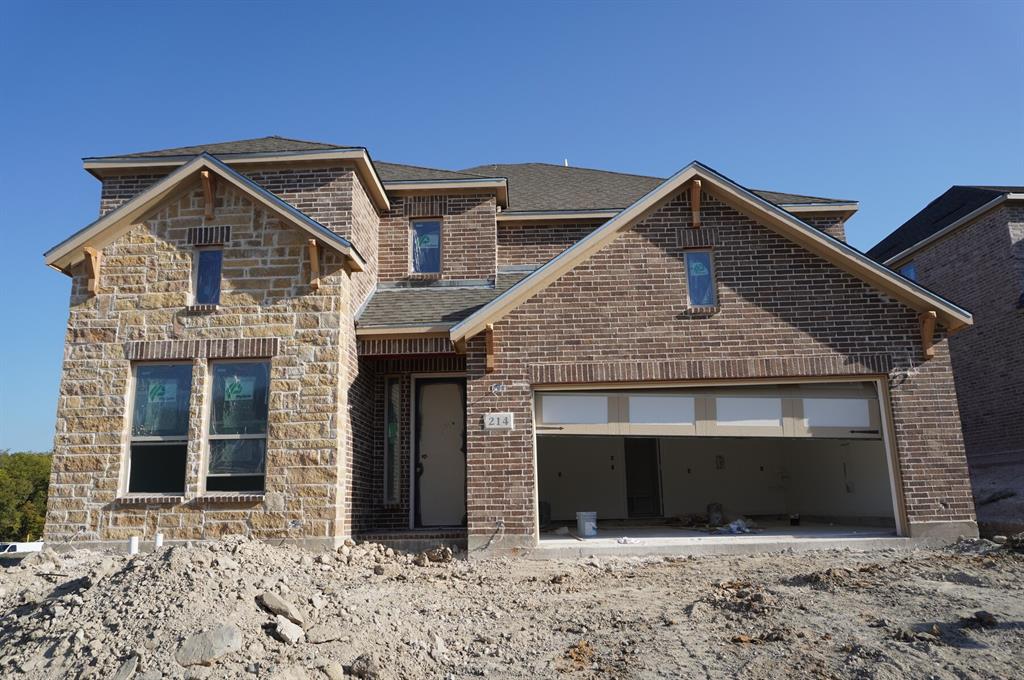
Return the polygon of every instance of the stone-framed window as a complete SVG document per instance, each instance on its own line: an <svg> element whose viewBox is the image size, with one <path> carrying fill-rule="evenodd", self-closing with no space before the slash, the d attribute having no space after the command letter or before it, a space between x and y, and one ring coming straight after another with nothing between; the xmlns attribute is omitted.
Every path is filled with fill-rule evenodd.
<svg viewBox="0 0 1024 680"><path fill-rule="evenodd" d="M207 442L208 460L205 487L207 492L264 492L270 365L269 361L237 360L221 360L210 362L211 385L210 389Z"/></svg>
<svg viewBox="0 0 1024 680"><path fill-rule="evenodd" d="M220 302L223 256L223 250L220 246L204 247L196 247L194 252L192 277L194 306L216 306Z"/></svg>
<svg viewBox="0 0 1024 680"><path fill-rule="evenodd" d="M684 255L684 263L686 275L687 295L687 302L689 307L698 309L705 308L711 309L717 307L718 303L713 256L712 250L687 250Z"/></svg>
<svg viewBox="0 0 1024 680"><path fill-rule="evenodd" d="M127 462L126 487L128 493L176 495L185 493L189 421L189 407L191 395L192 367L190 362L177 363L138 363L133 366L130 442Z"/></svg>
<svg viewBox="0 0 1024 680"><path fill-rule="evenodd" d="M430 218L428 219L415 219L411 221L411 262L412 272L416 274L440 274L441 270L442 246L442 220L438 218Z"/></svg>

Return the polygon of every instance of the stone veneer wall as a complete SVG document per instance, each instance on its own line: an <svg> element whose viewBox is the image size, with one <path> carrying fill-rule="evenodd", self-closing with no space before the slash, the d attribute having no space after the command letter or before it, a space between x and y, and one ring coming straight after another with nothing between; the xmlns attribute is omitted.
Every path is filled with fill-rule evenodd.
<svg viewBox="0 0 1024 680"><path fill-rule="evenodd" d="M391 195L391 209L382 215L380 225L380 281L396 281L414 279L471 280L494 280L496 275L496 200L494 195L450 194L431 196ZM411 220L423 217L440 217L442 221L441 271L439 275L411 273Z"/></svg>
<svg viewBox="0 0 1024 680"><path fill-rule="evenodd" d="M689 209L685 191L672 198L597 254L495 323L496 371L486 375L482 334L468 344L468 500L470 549L507 549L533 545L536 537L536 501L532 391L533 385L748 378L894 375L889 381L898 459L899 482L912 535L976 533L975 520L946 340L937 336L936 357L922 364L917 313L707 194L703 198L702 230L712 230L720 307L714 314L688 311L680 242L686 241ZM510 432L482 430L482 415L489 411L513 411L517 428ZM490 388L498 382L506 387L499 397Z"/></svg>
<svg viewBox="0 0 1024 680"><path fill-rule="evenodd" d="M1024 291L1024 205L1004 204L920 250L912 256L920 283L971 311L975 321L974 326L950 336L950 344L967 456L1024 456L1024 401L1021 397L1021 386L1024 382L1024 312L1017 304Z"/></svg>
<svg viewBox="0 0 1024 680"><path fill-rule="evenodd" d="M170 540L191 540L242 532L261 537L332 543L343 534L338 483L344 453L342 412L338 391L349 379L344 352L351 323L351 282L339 256L329 250L323 253L321 289L312 291L305 233L285 223L224 182L218 183L216 219L203 220L202 194L197 181L104 248L98 294L87 296L82 266L74 272L60 394L46 529L47 542L120 541L133 534L148 539L159 530ZM200 493L204 465L201 416L205 411L205 389L211 356L240 356L272 354L265 497L237 499ZM193 363L192 414L184 498L129 505L120 500L127 443L131 357L181 359ZM231 226L231 241L224 246L223 283L220 309L206 313L188 312L192 249L187 243L187 229L203 225Z"/></svg>

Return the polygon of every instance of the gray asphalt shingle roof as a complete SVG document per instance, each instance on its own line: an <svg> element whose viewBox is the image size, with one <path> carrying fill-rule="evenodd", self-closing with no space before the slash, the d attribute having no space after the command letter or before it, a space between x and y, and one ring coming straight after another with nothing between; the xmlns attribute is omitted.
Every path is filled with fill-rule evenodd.
<svg viewBox="0 0 1024 680"><path fill-rule="evenodd" d="M364 308L357 321L359 327L390 327L432 325L452 325L466 318L475 311L527 276L529 272L511 274L498 274L496 285L492 287L473 287L429 286L405 288L388 288L378 289Z"/></svg>
<svg viewBox="0 0 1024 680"><path fill-rule="evenodd" d="M510 203L508 212L533 211L623 209L662 183L664 178L541 163L522 163L518 164L493 164L476 166L462 171L490 177L506 177L509 183ZM850 203L851 201L761 190L750 190L757 195L776 204Z"/></svg>
<svg viewBox="0 0 1024 680"><path fill-rule="evenodd" d="M103 159L136 158L197 155L204 152L214 155L250 153L275 153L280 152L359 148L274 136L172 148L150 151L99 157Z"/></svg>
<svg viewBox="0 0 1024 680"><path fill-rule="evenodd" d="M1003 194L1009 193L1024 192L1024 186L989 186L959 185L952 187L934 200L877 244L867 251L867 255L877 261L883 262L904 251Z"/></svg>

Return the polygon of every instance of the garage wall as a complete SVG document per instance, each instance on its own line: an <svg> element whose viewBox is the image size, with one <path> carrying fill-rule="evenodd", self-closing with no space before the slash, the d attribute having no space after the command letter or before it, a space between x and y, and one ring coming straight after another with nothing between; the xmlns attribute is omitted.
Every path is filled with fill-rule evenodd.
<svg viewBox="0 0 1024 680"><path fill-rule="evenodd" d="M687 514L704 514L710 502L722 503L727 518L743 514L785 514L786 493L783 484L783 474L777 440L762 439L662 438L661 443L661 455L664 516L671 517Z"/></svg>
<svg viewBox="0 0 1024 680"><path fill-rule="evenodd" d="M618 519L627 517L626 475L623 438L617 437L561 436L542 437L537 438L539 501L551 503L552 520L574 520L577 511L597 511L599 519Z"/></svg>
<svg viewBox="0 0 1024 680"><path fill-rule="evenodd" d="M789 439L776 442L783 454L782 459L786 474L787 506L790 512L831 517L893 518L893 510L888 471L883 442L875 440L803 440Z"/></svg>
<svg viewBox="0 0 1024 680"><path fill-rule="evenodd" d="M663 510L666 517L706 513L709 502L721 503L728 520L741 515L800 515L836 518L893 518L893 512L884 447L882 441L778 438L684 438L660 438ZM603 436L542 436L538 438L538 477L540 501L550 503L553 520L574 521L576 511L597 511L599 519L627 519L626 475L623 438Z"/></svg>

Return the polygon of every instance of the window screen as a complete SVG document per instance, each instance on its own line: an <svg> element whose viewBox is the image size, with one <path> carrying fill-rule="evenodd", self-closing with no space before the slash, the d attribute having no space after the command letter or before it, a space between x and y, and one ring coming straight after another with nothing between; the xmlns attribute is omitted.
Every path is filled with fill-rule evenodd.
<svg viewBox="0 0 1024 680"><path fill-rule="evenodd" d="M192 366L183 364L148 364L135 366L135 385L133 393L131 436L128 467L128 493L162 493L179 494L184 493Z"/></svg>
<svg viewBox="0 0 1024 680"><path fill-rule="evenodd" d="M413 271L417 273L439 273L441 262L441 220L415 220L412 224L412 259Z"/></svg>

